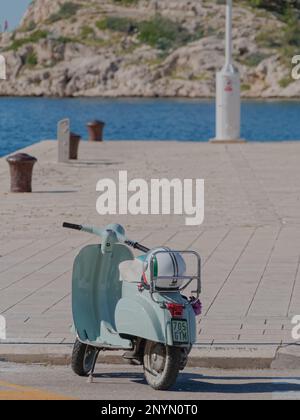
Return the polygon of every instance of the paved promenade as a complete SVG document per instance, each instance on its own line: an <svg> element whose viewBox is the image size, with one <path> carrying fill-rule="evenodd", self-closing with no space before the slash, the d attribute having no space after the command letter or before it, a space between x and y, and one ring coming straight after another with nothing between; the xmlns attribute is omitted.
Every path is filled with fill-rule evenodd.
<svg viewBox="0 0 300 420"><path fill-rule="evenodd" d="M60 228L63 221L101 225L113 222L124 224L130 237L140 240L149 247L164 244L177 248L191 248L199 252L203 259L203 295L204 314L199 322L198 344L213 345L276 345L293 342L291 335L291 318L300 312L300 143L256 143L240 145L222 145L170 142L109 142L101 144L82 143L80 147L80 161L67 164L57 164L56 142L44 141L25 150L39 159L34 169L33 194L9 194L9 175L6 160L0 158L0 313L7 318L8 341L14 343L72 343L73 338L69 331L71 324L70 293L72 260L81 247L96 240L85 233L67 231ZM205 223L199 227L185 227L184 216L134 216L100 217L96 212L96 182L101 178L116 178L119 170L128 170L128 178L205 178Z"/></svg>

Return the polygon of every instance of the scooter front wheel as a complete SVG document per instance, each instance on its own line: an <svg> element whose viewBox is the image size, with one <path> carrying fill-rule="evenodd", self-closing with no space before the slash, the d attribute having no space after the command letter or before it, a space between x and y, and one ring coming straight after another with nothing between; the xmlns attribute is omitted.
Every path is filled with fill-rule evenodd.
<svg viewBox="0 0 300 420"><path fill-rule="evenodd" d="M80 342L77 338L73 347L72 357L72 361L71 365L74 373L80 376L86 376L92 371L95 355L96 357L97 350L96 348Z"/></svg>
<svg viewBox="0 0 300 420"><path fill-rule="evenodd" d="M167 346L163 344L150 341L147 340L144 351L144 374L147 382L154 390L166 390L175 384L181 366L182 354L181 349L177 347Z"/></svg>

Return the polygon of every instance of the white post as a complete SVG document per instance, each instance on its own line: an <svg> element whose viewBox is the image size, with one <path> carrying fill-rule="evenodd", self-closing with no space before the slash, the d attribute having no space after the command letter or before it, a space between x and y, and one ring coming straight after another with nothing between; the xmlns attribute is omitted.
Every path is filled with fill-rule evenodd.
<svg viewBox="0 0 300 420"><path fill-rule="evenodd" d="M69 119L65 119L60 121L59 120L57 133L58 147L58 162L60 162L65 163L69 161L70 139L70 121Z"/></svg>
<svg viewBox="0 0 300 420"><path fill-rule="evenodd" d="M241 142L240 135L241 102L240 95L240 78L238 70L234 67L233 62L232 29L232 0L227 0L226 13L226 39L225 64L222 70L217 73L216 94L216 138L211 140L214 142Z"/></svg>
<svg viewBox="0 0 300 420"><path fill-rule="evenodd" d="M226 13L226 38L225 43L226 47L225 51L226 65L228 67L232 65L233 63L232 57L233 53L232 42L232 0L227 0Z"/></svg>

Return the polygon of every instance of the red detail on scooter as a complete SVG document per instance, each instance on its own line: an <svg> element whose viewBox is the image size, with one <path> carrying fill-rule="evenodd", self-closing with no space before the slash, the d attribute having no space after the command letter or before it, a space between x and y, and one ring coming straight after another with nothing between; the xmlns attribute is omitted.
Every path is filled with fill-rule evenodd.
<svg viewBox="0 0 300 420"><path fill-rule="evenodd" d="M143 272L142 277L143 281L145 285L149 285L148 284L147 278L145 272Z"/></svg>
<svg viewBox="0 0 300 420"><path fill-rule="evenodd" d="M172 317L181 317L183 315L184 305L173 303L167 303L166 306L169 311L170 312Z"/></svg>

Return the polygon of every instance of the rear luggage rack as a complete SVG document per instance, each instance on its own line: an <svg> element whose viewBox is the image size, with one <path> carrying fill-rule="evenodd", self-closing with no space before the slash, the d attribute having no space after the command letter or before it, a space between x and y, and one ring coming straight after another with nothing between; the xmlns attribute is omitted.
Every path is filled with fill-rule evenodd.
<svg viewBox="0 0 300 420"><path fill-rule="evenodd" d="M196 295L197 299L199 298L201 291L201 257L197 252L184 250L183 251L173 250L157 250L151 255L150 264L150 292L152 300L156 301L154 297L154 293L175 293L182 290L186 289L195 279L197 283L197 290L190 292ZM154 260L158 254L170 254L172 253L187 254L196 256L197 268L197 274L189 276L160 276L154 275ZM185 283L181 286L174 288L161 288L157 286L157 280L169 280L170 282L174 281L183 280Z"/></svg>

